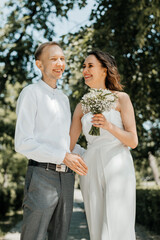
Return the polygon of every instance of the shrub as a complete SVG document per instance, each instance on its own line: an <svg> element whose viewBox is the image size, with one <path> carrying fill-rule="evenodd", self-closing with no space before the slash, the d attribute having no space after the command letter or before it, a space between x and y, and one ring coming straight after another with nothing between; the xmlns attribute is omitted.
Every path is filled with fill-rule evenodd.
<svg viewBox="0 0 160 240"><path fill-rule="evenodd" d="M6 216L4 215L9 211L10 207L11 193L10 189L8 188L1 188L0 191L0 217Z"/></svg>
<svg viewBox="0 0 160 240"><path fill-rule="evenodd" d="M13 202L13 210L16 210L14 211L21 209L22 208L22 204L24 192L24 187L20 185L20 186L17 187L16 191L16 195Z"/></svg>
<svg viewBox="0 0 160 240"><path fill-rule="evenodd" d="M147 188L147 189L138 188L136 192L137 196L136 213L136 222L146 226L148 229L157 232L159 235L160 231L160 192L160 188L155 188L151 189Z"/></svg>

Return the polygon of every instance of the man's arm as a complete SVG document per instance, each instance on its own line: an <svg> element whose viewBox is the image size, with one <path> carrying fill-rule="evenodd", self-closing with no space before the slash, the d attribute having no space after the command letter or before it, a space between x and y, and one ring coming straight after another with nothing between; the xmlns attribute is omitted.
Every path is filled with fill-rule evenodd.
<svg viewBox="0 0 160 240"><path fill-rule="evenodd" d="M34 130L35 128L35 120L37 112L37 105L35 93L34 93L27 87L23 89L20 95L17 103L17 107L16 111L17 115L17 120L15 134L15 150L20 153L27 157L28 159L32 159L41 162L51 162L57 164L61 164L63 161L65 157L66 153L66 151L62 149L53 148L49 148L47 144L39 143L35 138Z"/></svg>

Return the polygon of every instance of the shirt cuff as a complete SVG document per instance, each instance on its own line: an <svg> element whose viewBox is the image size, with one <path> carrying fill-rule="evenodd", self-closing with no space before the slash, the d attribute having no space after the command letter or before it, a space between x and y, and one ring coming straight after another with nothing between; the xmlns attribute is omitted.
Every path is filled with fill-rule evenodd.
<svg viewBox="0 0 160 240"><path fill-rule="evenodd" d="M78 144L76 144L72 152L72 153L77 154L78 154L82 157L86 151L85 149Z"/></svg>

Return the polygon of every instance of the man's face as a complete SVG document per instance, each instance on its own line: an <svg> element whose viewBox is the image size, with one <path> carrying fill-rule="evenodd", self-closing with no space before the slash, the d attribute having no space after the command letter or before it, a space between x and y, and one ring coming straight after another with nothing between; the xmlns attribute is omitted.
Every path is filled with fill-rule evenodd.
<svg viewBox="0 0 160 240"><path fill-rule="evenodd" d="M59 46L55 45L51 45L53 46L46 46L43 50L39 60L36 61L36 63L37 67L41 70L44 82L45 81L56 80L56 81L61 78L65 68L65 58L62 50Z"/></svg>

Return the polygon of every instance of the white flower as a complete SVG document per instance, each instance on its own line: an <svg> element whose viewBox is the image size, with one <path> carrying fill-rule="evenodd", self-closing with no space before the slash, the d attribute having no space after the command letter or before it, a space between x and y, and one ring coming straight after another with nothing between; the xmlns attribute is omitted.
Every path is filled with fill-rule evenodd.
<svg viewBox="0 0 160 240"><path fill-rule="evenodd" d="M88 93L83 96L81 101L82 105L82 107L84 114L88 112L90 112L94 114L98 113L102 113L104 111L110 111L111 109L116 107L116 102L117 98L116 94L112 93L110 90L104 89L90 89Z"/></svg>

